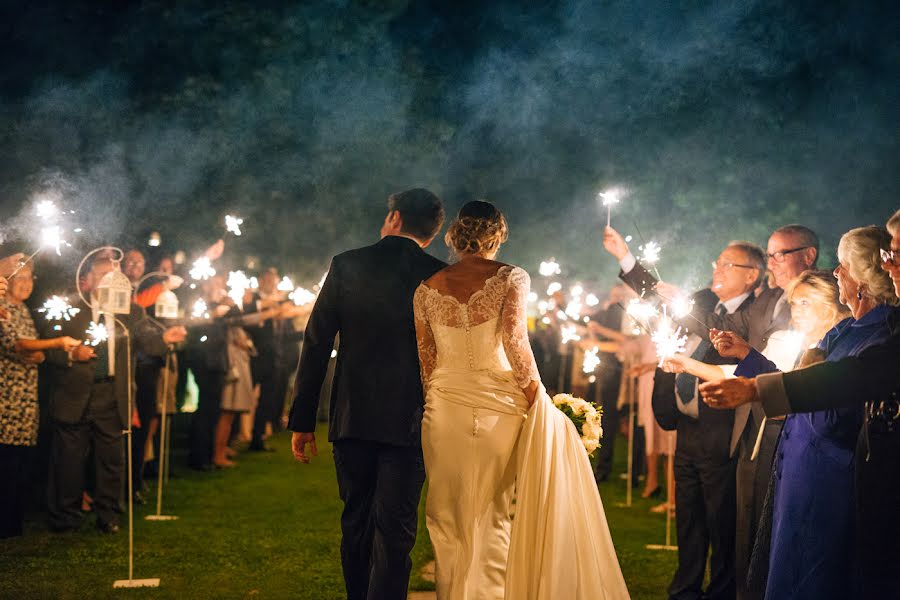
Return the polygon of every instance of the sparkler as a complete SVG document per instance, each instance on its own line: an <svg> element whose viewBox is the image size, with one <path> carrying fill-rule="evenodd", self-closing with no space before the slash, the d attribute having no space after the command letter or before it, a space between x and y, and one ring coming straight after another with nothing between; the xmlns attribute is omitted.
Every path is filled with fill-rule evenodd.
<svg viewBox="0 0 900 600"><path fill-rule="evenodd" d="M579 319L581 315L581 311L583 307L583 305L580 299L576 297L570 300L565 309L564 313L573 319Z"/></svg>
<svg viewBox="0 0 900 600"><path fill-rule="evenodd" d="M643 251L640 262L652 265L659 261L660 258L661 248L658 243L651 240L638 248Z"/></svg>
<svg viewBox="0 0 900 600"><path fill-rule="evenodd" d="M528 295L527 299L529 303L533 303L538 301L538 297L537 293L532 291L528 293Z"/></svg>
<svg viewBox="0 0 900 600"><path fill-rule="evenodd" d="M216 275L216 270L211 266L211 261L208 257L204 256L197 259L193 264L189 272L190 277L194 280L207 280Z"/></svg>
<svg viewBox="0 0 900 600"><path fill-rule="evenodd" d="M575 325L563 325L560 329L561 336L561 340L562 344L567 344L571 341L579 341L582 337L576 333Z"/></svg>
<svg viewBox="0 0 900 600"><path fill-rule="evenodd" d="M597 197L607 209L608 214L607 227L611 226L611 207L614 205L619 203L624 194L624 190L617 188L611 188L611 189L598 193Z"/></svg>
<svg viewBox="0 0 900 600"><path fill-rule="evenodd" d="M109 339L109 333L106 326L102 323L98 323L91 321L86 333L87 338L85 339L84 344L95 347Z"/></svg>
<svg viewBox="0 0 900 600"><path fill-rule="evenodd" d="M193 304L192 308L191 317L196 318L209 319L210 315L208 311L208 307L205 301L201 297Z"/></svg>
<svg viewBox="0 0 900 600"><path fill-rule="evenodd" d="M288 276L284 276L277 286L278 291L290 292L294 291L295 287L292 281Z"/></svg>
<svg viewBox="0 0 900 600"><path fill-rule="evenodd" d="M672 299L669 305L672 311L673 316L677 319L681 319L687 317L691 312L695 301L684 296L680 295Z"/></svg>
<svg viewBox="0 0 900 600"><path fill-rule="evenodd" d="M598 355L599 351L599 348L595 346L594 348L585 352L583 360L582 371L585 374L592 374L601 361Z"/></svg>
<svg viewBox="0 0 900 600"><path fill-rule="evenodd" d="M236 236L241 236L242 234L240 227L243 223L243 219L232 215L225 215L225 224L227 232L233 233Z"/></svg>
<svg viewBox="0 0 900 600"><path fill-rule="evenodd" d="M687 339L687 335L681 335L682 329L680 326L674 327L672 320L666 313L664 308L664 314L660 318L656 329L651 336L651 340L655 345L660 368L666 359L671 357L676 354L684 352Z"/></svg>
<svg viewBox="0 0 900 600"><path fill-rule="evenodd" d="M46 220L55 217L59 212L54 202L48 199L37 201L35 208L37 216L42 219Z"/></svg>
<svg viewBox="0 0 900 600"><path fill-rule="evenodd" d="M313 292L301 287L299 287L289 294L289 298L293 301L296 306L303 306L315 301L316 296Z"/></svg>
<svg viewBox="0 0 900 600"><path fill-rule="evenodd" d="M227 283L228 289L228 295L234 302L240 306L243 306L243 300L246 290L250 288L250 281L243 271L231 271L229 275Z"/></svg>
<svg viewBox="0 0 900 600"><path fill-rule="evenodd" d="M639 299L631 299L626 309L626 313L633 318L646 321L655 316L657 312L655 308L650 304Z"/></svg>
<svg viewBox="0 0 900 600"><path fill-rule="evenodd" d="M585 304L590 307L597 306L600 302L599 298L593 293L589 293L585 299Z"/></svg>
<svg viewBox="0 0 900 600"><path fill-rule="evenodd" d="M562 289L562 284L558 282L553 282L548 285L547 291L547 296L551 296Z"/></svg>
<svg viewBox="0 0 900 600"><path fill-rule="evenodd" d="M539 271L540 275L545 277L549 277L561 274L561 269L560 265L556 262L555 258L551 258L546 261L542 261L540 264Z"/></svg>
<svg viewBox="0 0 900 600"><path fill-rule="evenodd" d="M79 308L72 307L68 302L68 298L55 295L45 301L41 308L37 308L38 312L45 313L45 317L48 321L69 320L80 312Z"/></svg>

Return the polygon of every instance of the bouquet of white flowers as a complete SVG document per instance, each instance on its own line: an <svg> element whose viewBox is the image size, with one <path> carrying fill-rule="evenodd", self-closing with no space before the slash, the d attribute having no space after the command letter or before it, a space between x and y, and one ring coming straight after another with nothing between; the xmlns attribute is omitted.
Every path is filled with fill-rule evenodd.
<svg viewBox="0 0 900 600"><path fill-rule="evenodd" d="M601 423L602 408L592 403L568 394L557 394L552 399L555 406L571 420L580 434L587 452L590 456L600 445L600 440L603 435Z"/></svg>

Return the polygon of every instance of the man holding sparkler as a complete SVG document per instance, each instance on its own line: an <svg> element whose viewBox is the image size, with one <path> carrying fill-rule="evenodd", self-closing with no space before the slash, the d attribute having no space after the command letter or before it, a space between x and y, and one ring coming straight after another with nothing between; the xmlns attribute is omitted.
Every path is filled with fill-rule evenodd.
<svg viewBox="0 0 900 600"><path fill-rule="evenodd" d="M787 329L790 321L790 308L784 296L784 289L792 279L807 269L814 268L818 257L819 239L813 231L801 225L787 225L773 232L767 244L767 266L773 275L774 287L763 291L749 307L731 314L719 315L711 311L694 310L690 316L679 321L687 330L705 339L710 329L732 331L748 340L752 347L762 350L774 332ZM737 521L735 562L738 599L761 598L761 590L754 591L747 589L746 578L758 522L768 485L772 458L776 447L781 423L767 420L757 461L751 458L758 432L764 416L759 403L736 409L730 445L731 454L739 451L737 471ZM605 227L604 248L618 260L622 269L620 276L641 295L657 296L670 301L681 294L676 287L660 282L637 262L621 235L611 227Z"/></svg>

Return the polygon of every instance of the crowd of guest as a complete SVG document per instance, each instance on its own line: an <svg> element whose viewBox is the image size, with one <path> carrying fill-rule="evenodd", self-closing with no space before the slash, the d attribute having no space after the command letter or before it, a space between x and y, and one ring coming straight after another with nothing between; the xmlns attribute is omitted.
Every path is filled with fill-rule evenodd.
<svg viewBox="0 0 900 600"><path fill-rule="evenodd" d="M29 304L36 278L34 263L19 253L0 260L0 480L5 481L0 497L0 538L22 535L26 509L45 510L52 530L60 532L81 528L87 514L93 512L95 526L104 533L116 534L128 501L144 504L145 479L164 466L147 460L160 457L160 424L172 426L172 417L182 403L189 370L198 388L196 409L189 419L188 466L203 471L233 467L238 442L246 442L247 451L267 451L266 438L281 428L284 403L302 339L302 320L311 307L297 306L278 288L279 274L273 266L260 273L258 289L248 288L242 298L229 297L224 278L216 274L199 284L208 311L193 319L186 304L194 293L180 289L172 258L162 257L155 271L146 274L144 253L134 248L119 256L110 248L91 254L78 275L78 289L59 293L60 297L85 301L72 303L59 315L38 317ZM123 308L114 312L102 304L110 299L100 294L115 272L128 279L133 294ZM181 315L157 314L161 295L171 292L182 296ZM110 334L92 339L88 332L100 323ZM127 446L126 430L130 430L131 448ZM132 486L128 487L129 457Z"/></svg>
<svg viewBox="0 0 900 600"><path fill-rule="evenodd" d="M602 245L620 266L620 282L600 301L571 313L561 290L552 291L543 309L530 311L531 342L548 392L569 392L602 405L603 444L593 458L598 485L612 477L617 434L631 436L631 487L644 482L642 497L667 497L654 510L675 515L679 561L667 593L674 599L900 597L896 579L871 567L900 556L900 540L873 539L876 516L893 524L900 497L892 459L899 458L897 381L875 369L895 368L900 314L900 210L883 226L858 227L840 237L834 271L819 270L820 241L810 228L792 223L772 231L765 249L746 241L727 241L712 262L708 286L688 293L660 280L632 254L623 236L607 226ZM53 530L78 528L90 510L100 531L116 533L127 495L124 430L131 428L132 499L140 503L151 458L159 457L159 431L178 410L189 371L198 389L187 439L187 465L201 471L235 467L236 441L243 437L248 451L267 451L266 436L279 428L309 309L288 301L275 267L260 272L258 287L235 299L220 274L198 283L206 314L195 320L157 315L157 300L176 278L174 261L164 257L149 276L142 252L132 249L120 259L103 253L93 256L71 296L88 298L80 311L61 320L34 319L27 303L34 287L34 265L19 254L0 260L0 401L0 480L11 483L0 493L0 537L20 535L35 475L46 480L46 509ZM684 351L659 361L646 323L626 309L632 301L671 305L679 298L690 299L690 311L676 320L689 335ZM117 342L84 343L85 331L97 319L97 292L108 273L121 269L134 289L129 313L107 322ZM839 377L853 381L865 394L817 403L790 383L807 381L821 396L855 395ZM593 370L581 369L586 353L599 352L600 363ZM30 451L43 444L45 459L36 470ZM178 290L184 308L190 298L183 287ZM577 325L575 338L564 330Z"/></svg>
<svg viewBox="0 0 900 600"><path fill-rule="evenodd" d="M685 353L667 357L654 374L652 405L655 419L662 428L677 430L674 470L678 565L668 590L670 598L900 598L900 578L887 567L900 558L894 515L900 499L895 460L900 457L896 374L897 334L900 311L900 270L894 254L900 249L900 210L883 227L871 226L852 229L840 238L834 272L818 270L819 238L803 225L787 225L772 232L765 251L745 242L730 242L714 262L710 287L694 293L692 310L678 321L691 335ZM668 305L685 293L659 280L632 255L622 235L607 226L603 246L621 265L620 277L643 299ZM798 387L788 387L788 381L809 382L826 401L813 401ZM876 469L869 465L874 430L881 455ZM787 406L792 396L802 400L809 410ZM824 387L826 380L838 393Z"/></svg>

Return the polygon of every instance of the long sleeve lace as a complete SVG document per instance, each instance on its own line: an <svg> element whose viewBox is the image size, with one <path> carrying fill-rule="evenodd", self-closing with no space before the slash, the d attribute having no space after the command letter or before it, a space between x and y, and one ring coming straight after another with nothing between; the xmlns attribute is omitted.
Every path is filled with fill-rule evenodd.
<svg viewBox="0 0 900 600"><path fill-rule="evenodd" d="M432 330L427 318L425 306L427 298L424 286L419 286L415 293L413 305L417 345L418 350L421 376L424 391L427 392L428 382L436 365L437 353L436 345Z"/></svg>
<svg viewBox="0 0 900 600"><path fill-rule="evenodd" d="M501 325L503 346L513 371L514 376L520 387L525 388L533 381L540 381L540 377L529 340L527 325L527 299L530 288L530 278L526 271L520 268L514 268L510 273L507 293L501 313Z"/></svg>

